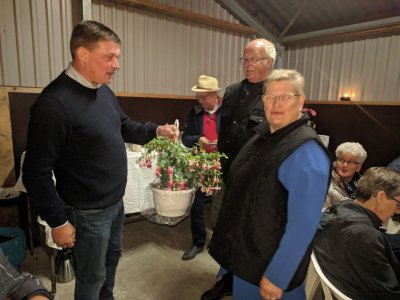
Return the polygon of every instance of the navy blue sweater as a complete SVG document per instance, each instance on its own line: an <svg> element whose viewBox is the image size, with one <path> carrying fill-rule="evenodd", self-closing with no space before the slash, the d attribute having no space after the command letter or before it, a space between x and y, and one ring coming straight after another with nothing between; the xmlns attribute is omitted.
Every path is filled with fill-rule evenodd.
<svg viewBox="0 0 400 300"><path fill-rule="evenodd" d="M117 98L108 86L103 85L98 89L88 89L63 73L45 88L32 107L28 130L27 150L23 167L23 181L33 205L41 217L52 227L64 224L67 220L64 213L64 204L70 205L84 210L105 208L121 200L124 194L127 177L127 160L124 142L143 144L149 141L156 136L156 124L140 124L129 119L123 112L119 106ZM57 181L55 187L52 178L52 170Z"/></svg>

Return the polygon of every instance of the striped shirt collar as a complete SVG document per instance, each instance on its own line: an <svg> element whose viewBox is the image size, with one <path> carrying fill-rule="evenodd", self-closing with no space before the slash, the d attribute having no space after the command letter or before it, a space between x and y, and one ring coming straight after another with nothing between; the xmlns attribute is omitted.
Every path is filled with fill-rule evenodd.
<svg viewBox="0 0 400 300"><path fill-rule="evenodd" d="M65 72L65 74L82 85L88 88L93 89L98 89L103 84L98 84L94 85L92 84L81 75L72 65L72 63L70 63Z"/></svg>

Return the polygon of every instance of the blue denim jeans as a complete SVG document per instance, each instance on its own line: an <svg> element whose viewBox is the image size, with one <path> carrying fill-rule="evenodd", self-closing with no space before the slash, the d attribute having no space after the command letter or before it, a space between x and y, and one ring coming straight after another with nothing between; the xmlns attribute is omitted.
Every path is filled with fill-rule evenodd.
<svg viewBox="0 0 400 300"><path fill-rule="evenodd" d="M193 244L194 246L203 247L205 243L206 233L205 228L205 224L203 215L206 196L206 194L202 193L200 189L197 189L193 203L191 209L191 228Z"/></svg>
<svg viewBox="0 0 400 300"><path fill-rule="evenodd" d="M122 200L105 209L87 210L81 210L66 205L65 210L69 221L75 226L76 232L76 242L74 248L74 252L76 261L75 280L75 299L80 300L103 300L114 299L113 294L113 289L115 282L116 269L122 252L122 232L124 221L124 209Z"/></svg>

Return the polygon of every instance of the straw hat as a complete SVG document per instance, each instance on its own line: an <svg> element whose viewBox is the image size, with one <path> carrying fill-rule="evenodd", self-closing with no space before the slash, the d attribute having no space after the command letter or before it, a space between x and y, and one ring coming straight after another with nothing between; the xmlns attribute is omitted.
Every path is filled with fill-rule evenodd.
<svg viewBox="0 0 400 300"><path fill-rule="evenodd" d="M193 86L191 89L191 91L198 92L215 92L221 90L220 86L219 88L218 85L218 81L216 78L207 76L205 75L200 75L197 82L197 85Z"/></svg>

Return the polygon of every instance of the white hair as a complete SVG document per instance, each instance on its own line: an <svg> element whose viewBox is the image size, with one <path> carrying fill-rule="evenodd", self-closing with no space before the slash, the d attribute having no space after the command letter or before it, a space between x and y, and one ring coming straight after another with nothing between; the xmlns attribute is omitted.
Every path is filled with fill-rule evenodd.
<svg viewBox="0 0 400 300"><path fill-rule="evenodd" d="M270 41L269 43L264 43L265 53L267 57L271 58L275 63L276 55L276 50L274 44L273 45Z"/></svg>
<svg viewBox="0 0 400 300"><path fill-rule="evenodd" d="M298 71L289 69L274 69L270 74L265 82L264 87L264 94L266 90L269 83L273 81L289 81L290 83L293 87L296 93L302 96L306 95L305 94L304 89L305 82L304 78Z"/></svg>
<svg viewBox="0 0 400 300"><path fill-rule="evenodd" d="M349 153L354 156L358 158L358 163L362 164L365 160L367 157L367 153L366 151L360 143L354 142L347 142L340 144L336 149L335 153L336 157L338 157L343 153Z"/></svg>

